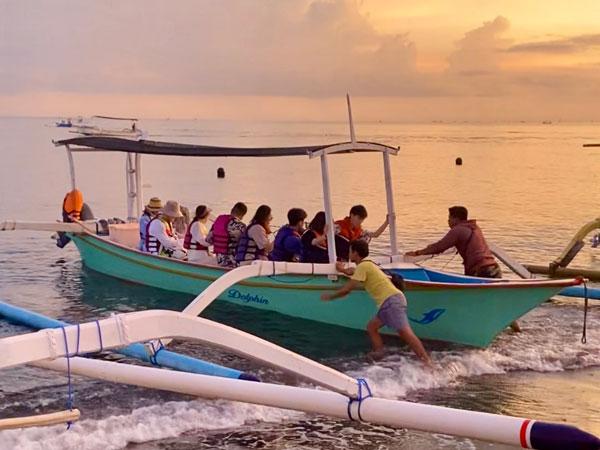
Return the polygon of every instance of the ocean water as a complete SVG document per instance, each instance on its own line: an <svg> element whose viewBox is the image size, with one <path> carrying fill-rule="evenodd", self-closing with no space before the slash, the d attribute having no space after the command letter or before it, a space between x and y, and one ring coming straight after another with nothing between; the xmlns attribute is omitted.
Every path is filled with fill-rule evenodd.
<svg viewBox="0 0 600 450"><path fill-rule="evenodd" d="M583 143L600 142L600 129L595 124L513 124L491 125L457 124L356 124L357 138L402 147L392 162L400 248L407 250L419 248L446 232L447 206L462 203L479 222L486 236L521 261L546 264L558 255L579 227L598 216L600 201L600 148L582 148ZM390 340L391 353L380 363L372 366L363 357L369 343L364 333L338 329L242 307L236 310L216 304L207 316L259 335L356 377L365 377L378 396L573 424L600 435L600 302L590 304L586 345L580 342L583 319L583 300L557 297L522 318L523 333L502 332L488 349L426 343L440 369L433 373L423 370L406 348ZM289 448L503 449L509 447L467 439L349 422L290 411L218 400L209 400L74 377L75 403L83 418L67 432L65 426L0 432L0 449L102 449ZM118 281L84 268L73 244L59 250L46 232L0 232L0 299L67 321L79 322L120 312L149 308L183 309L191 297ZM288 207L301 206L311 214L322 208L319 162L300 157L260 159L143 157L144 197L173 198L192 208L204 202L216 212L228 210L235 201L245 201L252 210L264 202L273 208L274 222L283 225ZM52 127L53 119L1 118L0 123L0 219L58 220L63 196L70 186L65 150L53 146L50 140L69 136L67 131ZM274 123L149 120L141 123L152 139L238 146L321 144L348 140L345 123ZM381 155L338 155L329 159L335 216L342 217L354 203L364 203L369 211L366 227L374 230L386 216ZM0 418L62 410L66 401L66 377L28 366L3 371L0 380ZM75 154L78 185L97 217L125 217L126 207L123 154ZM267 381L290 382L284 373L199 344L176 342L173 349L257 374ZM600 270L600 250L586 245L571 265ZM460 259L449 254L426 262L433 267L460 272ZM28 331L16 325L0 321L0 336ZM374 252L385 252L389 239L385 234L374 245ZM216 179L217 167L225 168L226 179ZM453 163L460 155L463 166Z"/></svg>

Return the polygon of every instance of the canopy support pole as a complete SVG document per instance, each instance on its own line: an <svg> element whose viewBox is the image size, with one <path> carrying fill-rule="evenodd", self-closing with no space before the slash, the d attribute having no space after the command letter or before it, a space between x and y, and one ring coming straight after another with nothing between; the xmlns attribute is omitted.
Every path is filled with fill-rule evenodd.
<svg viewBox="0 0 600 450"><path fill-rule="evenodd" d="M137 215L134 215L134 206L136 203L138 195L136 158L129 151L126 155L126 177L127 199L127 220L130 222L137 220Z"/></svg>
<svg viewBox="0 0 600 450"><path fill-rule="evenodd" d="M387 210L389 224L390 242L390 250L392 256L398 254L397 241L396 216L394 205L391 172L391 167L389 153L383 151L384 175L386 192Z"/></svg>
<svg viewBox="0 0 600 450"><path fill-rule="evenodd" d="M71 184L71 190L77 189L76 188L75 171L74 162L71 149L69 145L67 144L66 146L67 154L69 165Z"/></svg>
<svg viewBox="0 0 600 450"><path fill-rule="evenodd" d="M335 263L337 259L335 244L335 231L333 215L332 211L331 192L329 180L328 162L326 153L324 153L320 156L321 162L322 181L323 189L323 197L327 228L327 240L329 263Z"/></svg>
<svg viewBox="0 0 600 450"><path fill-rule="evenodd" d="M142 185L141 162L141 154L137 153L135 155L135 165L136 169L135 173L136 183L136 217L140 217L143 210L143 198Z"/></svg>

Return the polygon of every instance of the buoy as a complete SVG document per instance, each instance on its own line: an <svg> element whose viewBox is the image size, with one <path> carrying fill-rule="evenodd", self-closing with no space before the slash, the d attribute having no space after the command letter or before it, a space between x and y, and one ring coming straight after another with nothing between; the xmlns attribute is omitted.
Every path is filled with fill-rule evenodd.
<svg viewBox="0 0 600 450"><path fill-rule="evenodd" d="M217 170L217 178L225 178L225 172L223 168L221 167L220 166Z"/></svg>
<svg viewBox="0 0 600 450"><path fill-rule="evenodd" d="M461 157L457 157L455 161L455 164L458 166L462 165L462 159Z"/></svg>

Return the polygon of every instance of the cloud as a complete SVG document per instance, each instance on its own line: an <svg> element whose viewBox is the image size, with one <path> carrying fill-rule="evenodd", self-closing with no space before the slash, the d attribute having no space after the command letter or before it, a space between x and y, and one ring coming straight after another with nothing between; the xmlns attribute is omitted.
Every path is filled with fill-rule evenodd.
<svg viewBox="0 0 600 450"><path fill-rule="evenodd" d="M510 27L509 19L499 16L490 22L485 22L483 26L467 32L463 38L457 44L457 49L452 53L448 59L449 63L448 72L452 74L456 74L468 76L478 76L497 73L503 50L504 50L510 41L501 37Z"/></svg>
<svg viewBox="0 0 600 450"><path fill-rule="evenodd" d="M415 70L416 48L406 34L390 35L377 32L354 0L263 0L259 2L206 0L202 1L182 0L175 3L152 0L120 2L72 2L66 0L40 4L25 0L4 3L0 25L4 44L0 48L0 60L4 81L0 87L5 92L39 90L149 94L293 95L304 96L339 95L349 89L365 95L384 95L390 91L408 95L422 84Z"/></svg>
<svg viewBox="0 0 600 450"><path fill-rule="evenodd" d="M600 48L600 34L589 34L554 40L524 43L513 46L507 49L508 52L519 53L532 53L567 54L582 52L592 49L596 49Z"/></svg>

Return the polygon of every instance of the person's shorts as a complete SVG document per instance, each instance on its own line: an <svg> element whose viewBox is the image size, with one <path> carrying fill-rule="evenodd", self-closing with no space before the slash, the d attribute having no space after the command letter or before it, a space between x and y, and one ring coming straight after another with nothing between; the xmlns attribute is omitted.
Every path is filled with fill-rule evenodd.
<svg viewBox="0 0 600 450"><path fill-rule="evenodd" d="M409 326L407 314L407 307L403 298L399 295L393 295L385 300L377 312L377 316L386 326L399 331Z"/></svg>

